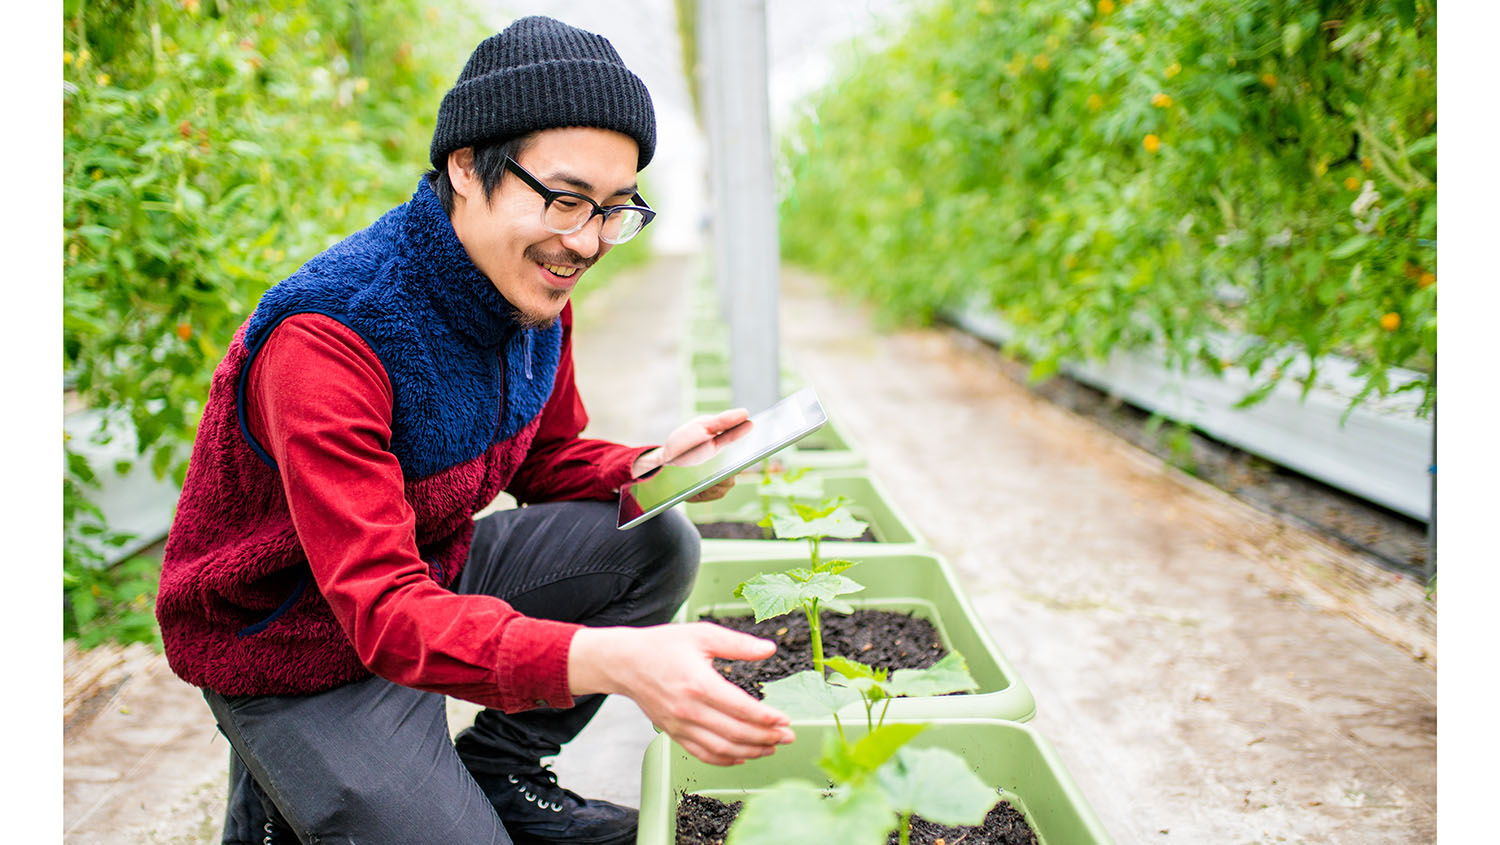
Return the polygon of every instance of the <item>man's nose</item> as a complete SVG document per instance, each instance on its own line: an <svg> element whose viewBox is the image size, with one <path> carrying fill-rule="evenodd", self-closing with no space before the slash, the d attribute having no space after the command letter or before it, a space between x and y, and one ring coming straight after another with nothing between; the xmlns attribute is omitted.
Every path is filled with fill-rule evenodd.
<svg viewBox="0 0 1500 845"><path fill-rule="evenodd" d="M594 259L603 245L601 237L603 219L602 215L595 215L578 230L570 234L560 236L562 243L570 249L587 259Z"/></svg>

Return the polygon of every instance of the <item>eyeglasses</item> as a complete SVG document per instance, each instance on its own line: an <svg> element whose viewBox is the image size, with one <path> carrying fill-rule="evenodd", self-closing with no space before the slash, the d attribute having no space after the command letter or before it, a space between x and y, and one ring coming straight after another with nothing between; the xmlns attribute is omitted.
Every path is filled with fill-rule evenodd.
<svg viewBox="0 0 1500 845"><path fill-rule="evenodd" d="M632 195L632 205L619 205L603 207L587 196L573 192L550 189L507 155L504 165L544 199L542 221L548 230L557 234L570 234L578 231L596 216L602 217L600 238L606 243L619 244L627 242L640 232L657 214L649 207L638 193Z"/></svg>

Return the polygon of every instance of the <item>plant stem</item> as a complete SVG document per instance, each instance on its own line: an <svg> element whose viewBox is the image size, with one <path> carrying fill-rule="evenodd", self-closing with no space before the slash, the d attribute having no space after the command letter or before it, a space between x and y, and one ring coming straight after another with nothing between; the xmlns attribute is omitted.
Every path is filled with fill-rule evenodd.
<svg viewBox="0 0 1500 845"><path fill-rule="evenodd" d="M815 572L820 571L821 560L820 553L820 537L815 536L809 538L811 549L811 556L812 570Z"/></svg>
<svg viewBox="0 0 1500 845"><path fill-rule="evenodd" d="M899 845L909 845L910 841L910 826L911 812L901 813L899 831Z"/></svg>
<svg viewBox="0 0 1500 845"><path fill-rule="evenodd" d="M820 621L817 606L817 600L813 598L811 602L804 604L803 608L807 616L809 622L811 643L815 667L820 679L824 677L824 657L820 626Z"/></svg>

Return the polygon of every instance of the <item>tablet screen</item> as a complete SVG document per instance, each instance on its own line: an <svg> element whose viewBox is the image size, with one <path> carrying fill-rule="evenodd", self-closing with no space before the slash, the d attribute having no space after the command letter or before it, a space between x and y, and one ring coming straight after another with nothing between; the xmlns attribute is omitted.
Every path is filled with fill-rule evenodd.
<svg viewBox="0 0 1500 845"><path fill-rule="evenodd" d="M654 473L621 488L617 526L622 529L633 527L701 491L731 476L815 431L827 422L827 417L812 388L804 388L734 427L672 459Z"/></svg>

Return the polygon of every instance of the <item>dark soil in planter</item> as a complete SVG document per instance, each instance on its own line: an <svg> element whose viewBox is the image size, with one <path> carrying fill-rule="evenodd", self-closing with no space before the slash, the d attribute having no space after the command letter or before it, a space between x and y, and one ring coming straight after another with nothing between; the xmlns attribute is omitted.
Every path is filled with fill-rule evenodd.
<svg viewBox="0 0 1500 845"><path fill-rule="evenodd" d="M763 540L768 539L764 528L753 522L725 522L701 523L697 525L701 538L706 539ZM861 536L846 542L880 542L873 533L872 529L867 527ZM841 542L846 541L839 538Z"/></svg>
<svg viewBox="0 0 1500 845"><path fill-rule="evenodd" d="M676 845L722 845L727 835L729 826L737 816L744 803L740 801L726 803L710 797L689 793L681 794L676 813Z"/></svg>
<svg viewBox="0 0 1500 845"><path fill-rule="evenodd" d="M908 613L871 609L859 609L849 615L826 613L822 614L822 632L825 657L844 656L866 664L888 669L929 668L947 653L937 632L930 622ZM714 665L727 679L757 698L761 698L760 684L813 668L809 624L801 611L756 623L752 615L704 618L726 627L776 641L778 648L772 656L762 661L715 660Z"/></svg>
<svg viewBox="0 0 1500 845"><path fill-rule="evenodd" d="M950 845L962 842L968 845L1036 845L1037 839L1021 813L1002 799L987 815L982 826L943 826L914 815L911 824L910 845L935 845L940 841ZM725 803L710 797L693 794L683 794L679 802L676 815L677 845L722 845L730 825L741 810L743 802ZM899 841L897 833L892 831L887 845L894 845ZM795 832L789 831L787 842L796 842Z"/></svg>

